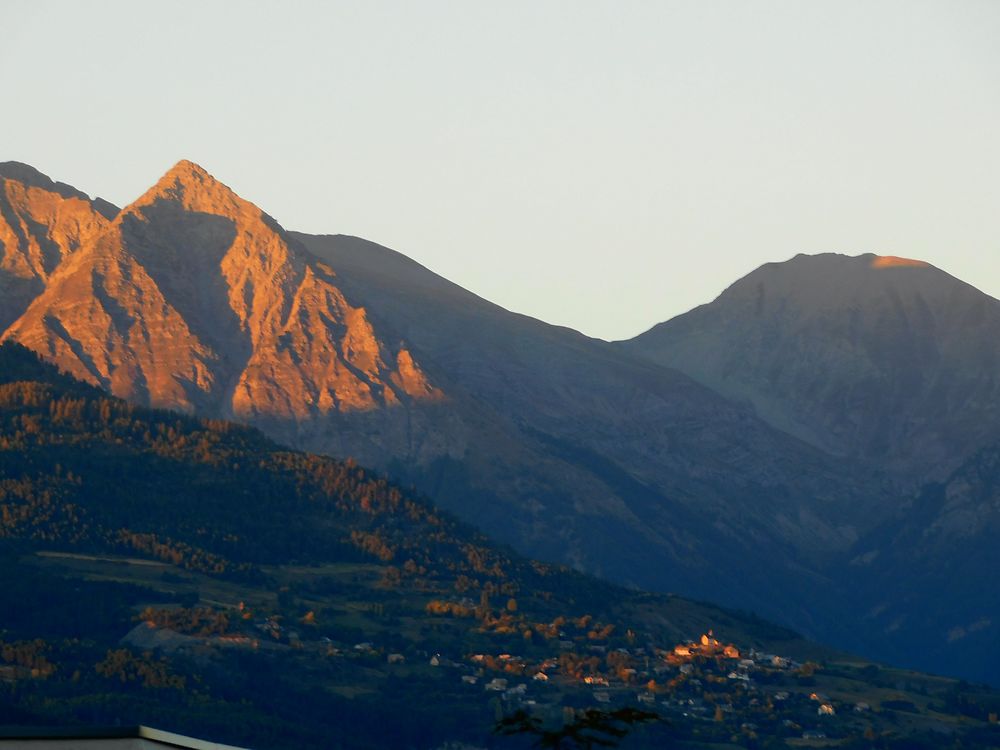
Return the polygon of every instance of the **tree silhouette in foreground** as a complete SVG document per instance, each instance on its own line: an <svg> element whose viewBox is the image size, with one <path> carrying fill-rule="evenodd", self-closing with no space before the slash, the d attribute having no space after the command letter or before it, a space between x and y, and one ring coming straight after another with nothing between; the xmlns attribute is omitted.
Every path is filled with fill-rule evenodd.
<svg viewBox="0 0 1000 750"><path fill-rule="evenodd" d="M566 748L576 748L588 750L599 747L617 747L619 743L634 727L650 722L663 720L658 714L628 707L609 711L591 708L577 714L575 720L557 729L545 729L540 719L523 710L519 710L498 722L494 729L494 733L507 736L518 735L536 735L535 747L559 750Z"/></svg>

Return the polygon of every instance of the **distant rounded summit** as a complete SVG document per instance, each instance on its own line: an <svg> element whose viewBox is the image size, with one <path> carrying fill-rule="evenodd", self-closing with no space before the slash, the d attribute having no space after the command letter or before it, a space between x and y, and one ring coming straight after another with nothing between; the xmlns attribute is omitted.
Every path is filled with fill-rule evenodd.
<svg viewBox="0 0 1000 750"><path fill-rule="evenodd" d="M701 383L736 400L750 403L763 420L827 451L872 462L905 481L908 475L922 476L926 466L934 466L942 477L955 468L974 446L1000 434L1000 382L994 375L1000 368L1000 301L924 261L893 256L826 254L796 256L786 262L768 263L732 284L716 300L663 323L622 345L642 356L684 372Z"/></svg>

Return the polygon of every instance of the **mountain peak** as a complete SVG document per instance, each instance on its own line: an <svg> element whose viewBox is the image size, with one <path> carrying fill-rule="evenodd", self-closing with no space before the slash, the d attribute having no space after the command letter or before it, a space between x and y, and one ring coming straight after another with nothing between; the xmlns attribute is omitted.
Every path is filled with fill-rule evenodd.
<svg viewBox="0 0 1000 750"><path fill-rule="evenodd" d="M32 300L38 296L59 264L91 237L104 231L118 209L102 199L91 200L86 194L67 184L55 181L28 164L9 161L0 163L0 331L5 329L26 311Z"/></svg>
<svg viewBox="0 0 1000 750"><path fill-rule="evenodd" d="M929 299L939 299L959 288L971 293L975 290L946 272L922 260L870 253L851 255L829 252L817 254L799 254L789 260L764 264L735 282L720 295L720 300L757 300L763 288L774 303L781 299L798 304L803 311L840 310L857 303L882 305L896 293L920 294Z"/></svg>
<svg viewBox="0 0 1000 750"><path fill-rule="evenodd" d="M758 415L775 426L828 451L874 462L901 482L941 480L977 446L1000 436L997 419L985 413L1000 401L1000 385L994 375L1000 362L1000 302L931 264L899 256L824 254L798 255L785 262L765 264L728 287L716 300L659 325L627 343L632 350L663 365L673 367L729 397L752 404Z"/></svg>
<svg viewBox="0 0 1000 750"><path fill-rule="evenodd" d="M163 178L171 178L183 181L197 181L201 182L208 181L217 182L213 176L200 165L192 161L185 159L181 159L172 167L168 171Z"/></svg>
<svg viewBox="0 0 1000 750"><path fill-rule="evenodd" d="M223 189L232 192L229 188L216 179L213 175L197 163L182 158L170 168L157 182L152 189L161 192L198 189Z"/></svg>
<svg viewBox="0 0 1000 750"><path fill-rule="evenodd" d="M387 345L376 333L363 308L352 306L314 259L272 219L192 161L180 160L144 194L119 214L108 231L79 251L80 260L66 267L24 311L5 335L46 353L68 371L117 394L157 406L187 410L204 408L291 425L349 411L393 407L410 400L437 400L441 397L404 346ZM137 335L135 321L142 321L142 335Z"/></svg>
<svg viewBox="0 0 1000 750"><path fill-rule="evenodd" d="M877 269L907 267L915 267L934 268L931 264L921 260L892 255L880 255L870 252L855 255L833 252L821 253L799 253L789 260L765 263L757 270L783 268L803 268L808 266L815 270L820 266L831 268L837 267L846 269L850 268L858 271L872 268Z"/></svg>
<svg viewBox="0 0 1000 750"><path fill-rule="evenodd" d="M168 201L179 203L185 210L227 216L250 213L258 216L262 215L260 209L243 199L230 188L218 180L204 168L193 161L182 159L167 171L151 188L129 207L132 212L160 201Z"/></svg>
<svg viewBox="0 0 1000 750"><path fill-rule="evenodd" d="M63 183L58 183L30 165L15 161L0 162L0 178L13 180L29 187L41 188L58 194L66 198L74 197L89 200L87 196L77 189Z"/></svg>
<svg viewBox="0 0 1000 750"><path fill-rule="evenodd" d="M99 197L91 200L89 196L71 185L53 180L48 176L29 164L15 161L0 162L0 180L4 179L19 183L25 187L39 189L59 196L66 199L78 199L88 202L101 214L108 219L112 219L119 209L111 203Z"/></svg>

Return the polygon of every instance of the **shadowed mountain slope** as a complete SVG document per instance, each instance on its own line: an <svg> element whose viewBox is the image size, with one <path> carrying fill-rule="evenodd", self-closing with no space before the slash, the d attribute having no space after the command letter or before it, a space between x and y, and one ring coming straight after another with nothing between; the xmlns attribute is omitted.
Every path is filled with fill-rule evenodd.
<svg viewBox="0 0 1000 750"><path fill-rule="evenodd" d="M713 302L661 324L622 345L628 351L682 371L723 394L752 405L759 417L824 449L889 470L904 487L917 487L929 479L942 480L979 447L1000 435L1000 302L927 263L891 257L826 255L800 255L787 262L766 264L731 286Z"/></svg>
<svg viewBox="0 0 1000 750"><path fill-rule="evenodd" d="M974 454L942 483L931 483L902 505L895 516L859 542L846 562L842 575L854 587L858 601L868 606L863 615L863 629L887 634L885 658L898 663L910 662L940 673L959 672L969 679L996 684L1000 653L1000 589L994 575L1000 568L1000 549L996 542L1000 529L1000 444L994 443ZM913 644L920 644L914 660Z"/></svg>
<svg viewBox="0 0 1000 750"><path fill-rule="evenodd" d="M507 311L467 292L392 250L354 237L294 235L336 271L347 295L364 303L373 319L399 334L450 392L466 393L541 456L557 458L563 465L563 482L575 479L601 497L597 506L575 491L570 497L517 495L520 488L497 476L482 485L491 492L506 495L511 506L538 508L530 528L511 536L508 523L488 529L522 545L538 538L542 545L527 548L543 556L559 533L552 519L573 516L580 542L559 556L587 569L644 586L691 592L705 590L763 611L780 612L808 630L815 613L801 598L821 583L812 572L824 560L849 546L881 512L878 477L855 475L824 454L763 424L744 408L731 404L674 370L653 366L581 334ZM393 465L375 454L365 459L404 474L450 505L448 481L433 484L432 467ZM749 556L762 562L758 573L737 574Z"/></svg>

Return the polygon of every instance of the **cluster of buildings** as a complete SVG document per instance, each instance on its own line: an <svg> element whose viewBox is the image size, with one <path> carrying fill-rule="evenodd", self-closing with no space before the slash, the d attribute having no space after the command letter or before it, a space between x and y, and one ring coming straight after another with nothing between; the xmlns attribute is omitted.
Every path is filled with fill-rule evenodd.
<svg viewBox="0 0 1000 750"><path fill-rule="evenodd" d="M871 710L867 703L841 704L818 692L770 689L770 683L794 680L804 666L792 658L751 649L745 652L735 645L722 643L710 631L698 639L681 643L668 650L652 647L609 648L603 645L568 644L584 650L584 657L600 657L602 669L582 675L568 673L563 668L567 662L555 656L537 662L509 654L473 654L458 662L432 657L431 665L450 666L459 672L462 684L497 697L509 708L558 710L566 695L587 695L594 705L637 705L652 711L671 713L692 721L737 723L737 718L765 714L771 717L793 715L797 718L773 719L788 732L807 739L825 736L824 721L846 710L861 712ZM739 729L748 734L758 730L755 722L742 722Z"/></svg>
<svg viewBox="0 0 1000 750"><path fill-rule="evenodd" d="M648 710L676 715L695 722L724 722L731 727L741 718L763 717L806 739L823 736L830 719L845 711L862 712L871 710L867 703L842 704L819 692L804 692L795 678L804 674L804 665L786 656L741 648L718 640L712 631L665 649L653 645L637 646L633 639L572 638L560 630L548 642L558 647L558 653L543 658L504 654L473 653L456 660L438 653L387 651L368 641L339 646L327 637L305 641L274 617L249 617L246 625L260 632L260 642L243 634L226 634L228 639L252 642L253 647L306 649L328 657L380 659L391 668L422 665L454 672L463 689L478 690L501 703L504 710L561 711L568 705L638 705ZM757 730L754 721L744 721L739 728L748 734ZM783 685L794 686L791 690L773 689Z"/></svg>

